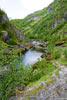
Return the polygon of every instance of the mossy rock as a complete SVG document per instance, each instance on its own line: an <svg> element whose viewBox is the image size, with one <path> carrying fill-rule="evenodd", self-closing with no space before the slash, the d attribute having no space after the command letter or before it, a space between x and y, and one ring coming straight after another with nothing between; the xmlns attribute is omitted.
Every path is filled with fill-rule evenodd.
<svg viewBox="0 0 67 100"><path fill-rule="evenodd" d="M32 44L28 44L29 45L25 45L24 49L25 48L28 50L34 46Z"/></svg>
<svg viewBox="0 0 67 100"><path fill-rule="evenodd" d="M56 42L56 46L58 46L63 45L66 41L67 43L67 37L62 39L61 39Z"/></svg>
<svg viewBox="0 0 67 100"><path fill-rule="evenodd" d="M32 65L33 70L38 68L38 65L41 63L39 61L37 62L36 63Z"/></svg>
<svg viewBox="0 0 67 100"><path fill-rule="evenodd" d="M32 89L32 90L25 93L26 95L27 96L34 95L43 88L46 89L46 87L40 84L39 85Z"/></svg>
<svg viewBox="0 0 67 100"><path fill-rule="evenodd" d="M46 83L48 85L49 85L57 80L53 77L54 78L49 79Z"/></svg>
<svg viewBox="0 0 67 100"><path fill-rule="evenodd" d="M25 50L25 48L18 48L17 51L19 53L23 53Z"/></svg>

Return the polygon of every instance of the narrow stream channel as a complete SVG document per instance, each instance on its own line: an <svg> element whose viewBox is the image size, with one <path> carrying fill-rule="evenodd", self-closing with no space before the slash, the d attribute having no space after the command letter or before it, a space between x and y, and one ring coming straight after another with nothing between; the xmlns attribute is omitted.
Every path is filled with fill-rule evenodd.
<svg viewBox="0 0 67 100"><path fill-rule="evenodd" d="M23 61L22 61L24 65L32 65L38 61L38 59L41 59L41 56L44 54L41 52L39 52L31 49L29 50L25 53L23 57Z"/></svg>

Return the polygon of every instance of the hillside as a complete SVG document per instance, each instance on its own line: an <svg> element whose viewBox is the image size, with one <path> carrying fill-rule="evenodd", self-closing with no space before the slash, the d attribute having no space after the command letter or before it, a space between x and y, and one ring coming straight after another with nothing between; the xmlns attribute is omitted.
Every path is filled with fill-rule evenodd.
<svg viewBox="0 0 67 100"><path fill-rule="evenodd" d="M22 32L20 31L22 30L17 29L15 26L10 23L8 18L5 12L0 9L0 40L2 40L8 44L11 44L9 45L13 44L12 45L15 44L21 40L22 40L25 38ZM22 38L23 39L21 39L21 38Z"/></svg>
<svg viewBox="0 0 67 100"><path fill-rule="evenodd" d="M34 39L32 38L44 41L47 41L48 40L50 36L54 36L55 34L55 37L59 37L58 38L62 36L62 39L65 35L65 37L67 36L66 31L67 33L66 25L67 27L67 14L66 9L67 11L67 7L66 4L67 6L67 1L65 0L53 0L55 1L46 8L44 8L44 9L34 13L30 15L23 19L18 19L11 21L14 25L20 28L27 37L27 38Z"/></svg>
<svg viewBox="0 0 67 100"><path fill-rule="evenodd" d="M67 98L67 0L54 0L54 2L52 3L47 7L39 11L37 11L29 15L23 19L18 19L12 20L10 21L5 12L0 9L0 100L66 100ZM25 66L22 61L24 59L24 55L26 55L27 51L29 51L30 50L35 50L35 51L43 53L41 56L41 59L38 59L37 62L32 65L29 65ZM33 59L32 56L28 56L30 57L25 60L29 60L29 58ZM35 58L36 60L36 56L37 56L36 54Z"/></svg>

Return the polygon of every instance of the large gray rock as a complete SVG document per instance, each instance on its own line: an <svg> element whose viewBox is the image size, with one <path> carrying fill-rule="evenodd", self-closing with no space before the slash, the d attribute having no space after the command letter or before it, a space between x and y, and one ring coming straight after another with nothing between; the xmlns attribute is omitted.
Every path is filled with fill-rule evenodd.
<svg viewBox="0 0 67 100"><path fill-rule="evenodd" d="M5 23L3 22L8 23L9 21L7 15L3 14L5 15L1 15L0 13L0 23Z"/></svg>
<svg viewBox="0 0 67 100"><path fill-rule="evenodd" d="M2 37L4 42L7 42L9 39L10 41L10 39L9 35L7 31L2 31L3 37Z"/></svg>

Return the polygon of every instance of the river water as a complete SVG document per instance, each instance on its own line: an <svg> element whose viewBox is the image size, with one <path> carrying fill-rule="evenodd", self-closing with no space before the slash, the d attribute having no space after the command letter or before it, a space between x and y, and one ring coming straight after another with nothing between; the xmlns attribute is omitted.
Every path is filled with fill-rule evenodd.
<svg viewBox="0 0 67 100"><path fill-rule="evenodd" d="M44 54L41 52L39 52L31 49L29 50L25 53L23 57L23 61L22 61L24 65L32 65L38 61L38 59L41 59L41 56Z"/></svg>

